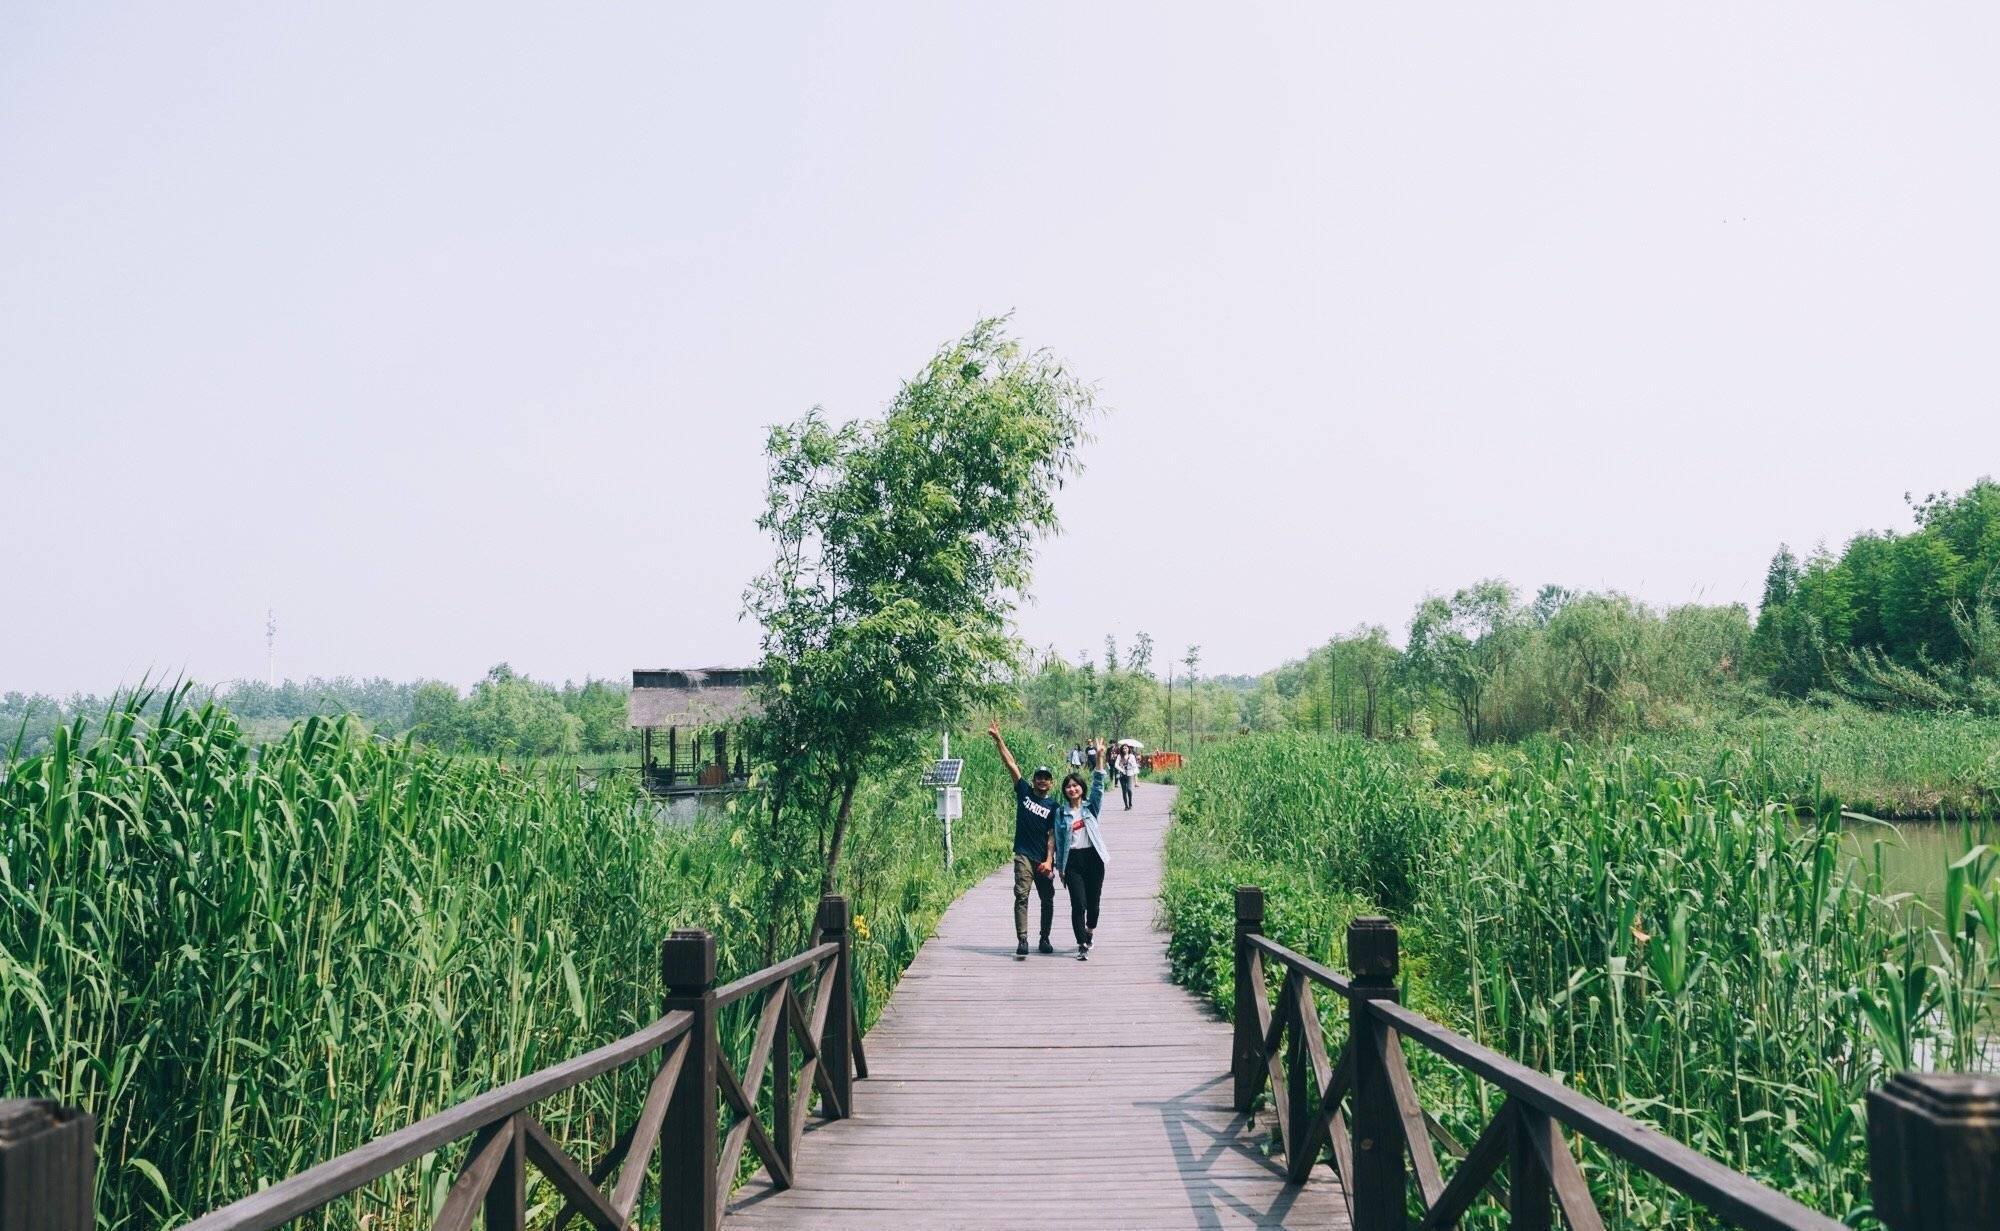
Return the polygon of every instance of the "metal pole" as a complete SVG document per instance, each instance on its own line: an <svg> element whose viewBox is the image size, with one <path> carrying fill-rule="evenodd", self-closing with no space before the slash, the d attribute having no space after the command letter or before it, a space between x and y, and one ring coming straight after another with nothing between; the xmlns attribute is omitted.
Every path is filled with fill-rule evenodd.
<svg viewBox="0 0 2000 1231"><path fill-rule="evenodd" d="M943 840L945 866L948 873L955 863L952 839L952 825L947 802L949 787L938 787L939 810L942 814ZM950 742L949 731L942 732L942 759L950 760Z"/></svg>

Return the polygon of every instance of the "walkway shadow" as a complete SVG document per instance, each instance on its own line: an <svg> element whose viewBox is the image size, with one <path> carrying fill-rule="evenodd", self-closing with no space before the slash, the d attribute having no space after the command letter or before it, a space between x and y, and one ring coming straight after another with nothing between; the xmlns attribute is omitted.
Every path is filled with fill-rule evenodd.
<svg viewBox="0 0 2000 1231"><path fill-rule="evenodd" d="M1197 1226L1207 1231L1221 1230L1224 1209L1260 1228L1282 1228L1305 1188L1286 1186L1284 1167L1261 1151L1251 1116L1218 1105L1217 1087L1228 1084L1232 1079L1226 1074L1197 1085L1168 1100L1134 1104L1158 1110ZM1237 1189L1264 1188L1264 1184L1244 1184L1241 1177L1219 1180L1211 1177L1218 1160L1231 1157L1246 1159L1271 1178L1272 1198L1262 1209L1250 1199L1252 1194Z"/></svg>
<svg viewBox="0 0 2000 1231"><path fill-rule="evenodd" d="M730 1196L724 1207L725 1214L749 1209L786 1192L774 1186L767 1171L761 1168ZM808 1115L803 1128L804 1139L800 1144L800 1153L804 1156L805 1148L816 1133L842 1123L817 1114ZM808 1156L803 1163L804 1168L810 1168L811 1162Z"/></svg>
<svg viewBox="0 0 2000 1231"><path fill-rule="evenodd" d="M943 950L961 952L990 957L1004 957L1011 961L1018 957L1015 946L1011 944L1002 945L980 944L967 942L945 943L933 938L925 947L935 947Z"/></svg>

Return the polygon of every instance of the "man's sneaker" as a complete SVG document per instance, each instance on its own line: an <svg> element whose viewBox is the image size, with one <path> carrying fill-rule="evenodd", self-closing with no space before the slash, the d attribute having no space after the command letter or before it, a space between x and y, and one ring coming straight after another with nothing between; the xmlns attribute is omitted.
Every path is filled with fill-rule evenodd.
<svg viewBox="0 0 2000 1231"><path fill-rule="evenodd" d="M1078 946L1077 959L1081 961L1087 960L1090 946L1087 942Z"/></svg>
<svg viewBox="0 0 2000 1231"><path fill-rule="evenodd" d="M1024 958L1030 953L1028 942L1024 937L1017 942L1016 957Z"/></svg>
<svg viewBox="0 0 2000 1231"><path fill-rule="evenodd" d="M1038 949L1040 954L1049 955L1053 954L1055 950L1049 938L1045 936L1041 938ZM1022 943L1021 953L1025 954L1026 949L1024 940Z"/></svg>

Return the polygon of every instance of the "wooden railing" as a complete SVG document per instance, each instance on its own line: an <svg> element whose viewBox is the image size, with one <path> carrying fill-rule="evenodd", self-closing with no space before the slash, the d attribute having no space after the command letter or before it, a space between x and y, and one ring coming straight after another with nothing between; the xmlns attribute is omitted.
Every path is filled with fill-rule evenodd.
<svg viewBox="0 0 2000 1231"><path fill-rule="evenodd" d="M1751 1231L1842 1231L1843 1225L1556 1081L1399 1005L1397 929L1384 917L1357 918L1346 932L1350 975L1336 972L1264 936L1262 890L1243 886L1236 891L1232 1075L1236 1109L1248 1113L1267 1086L1289 1181L1302 1184L1324 1159L1338 1174L1354 1231L1438 1231L1453 1227L1478 1200L1491 1199L1506 1207L1511 1227L1546 1231L1559 1213L1570 1231L1600 1231L1605 1225L1566 1137L1571 1132L1658 1179L1725 1223ZM1892 1231L2000 1230L2000 1079L1960 1074L1902 1074L1869 1096L1869 1139L1875 1213ZM1488 1082L1503 1095L1497 1113L1466 1149L1421 1106L1403 1047L1406 1039ZM1314 995L1318 987L1346 1001L1349 1038L1339 1054L1330 1058ZM1448 1178L1437 1154L1440 1145L1457 1163ZM1280 979L1275 1007L1266 987L1271 974Z"/></svg>
<svg viewBox="0 0 2000 1231"><path fill-rule="evenodd" d="M833 895L820 902L813 946L791 958L717 988L715 937L703 930L674 932L661 946L666 1009L659 1019L631 1036L470 1099L186 1223L179 1231L273 1231L447 1145L470 1138L460 1171L431 1225L434 1231L466 1231L481 1217L486 1231L525 1231L528 1169L539 1170L563 1201L551 1227L563 1231L580 1218L600 1231L630 1228L649 1170L658 1171L662 1227L669 1231L714 1231L746 1147L754 1150L778 1189L792 1184L811 1094L818 1091L823 1116L843 1119L854 1112L853 1080L867 1075L852 996L848 902ZM0 1102L0 1231L94 1231L94 1125L91 1116L43 1102ZM554 1141L531 1111L537 1103L642 1060L654 1065L646 1097L634 1120L595 1164L587 1167ZM720 1017L730 1005L756 1002L749 1053L740 1071L732 1067L720 1044ZM770 1071L769 1128L760 1117L759 1097ZM803 1060L793 1071L794 1044Z"/></svg>

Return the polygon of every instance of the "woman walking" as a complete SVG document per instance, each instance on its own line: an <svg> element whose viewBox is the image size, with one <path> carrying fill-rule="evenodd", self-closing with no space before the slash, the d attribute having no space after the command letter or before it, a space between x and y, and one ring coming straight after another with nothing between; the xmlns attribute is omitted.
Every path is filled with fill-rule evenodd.
<svg viewBox="0 0 2000 1231"><path fill-rule="evenodd" d="M1107 758L1104 742L1100 736L1095 743L1096 760L1088 790L1079 774L1071 773L1065 778L1054 821L1055 869L1068 890L1078 960L1087 960L1098 921L1107 856L1098 821L1105 783Z"/></svg>
<svg viewBox="0 0 2000 1231"><path fill-rule="evenodd" d="M1129 744L1121 744L1114 762L1122 795L1124 810L1131 810L1133 803L1133 786L1140 769L1139 758L1135 749Z"/></svg>

